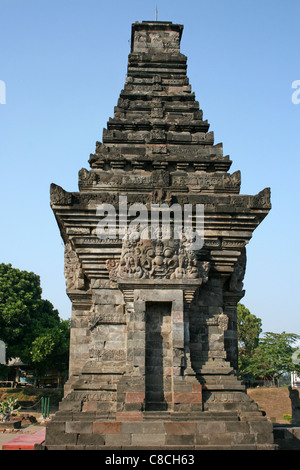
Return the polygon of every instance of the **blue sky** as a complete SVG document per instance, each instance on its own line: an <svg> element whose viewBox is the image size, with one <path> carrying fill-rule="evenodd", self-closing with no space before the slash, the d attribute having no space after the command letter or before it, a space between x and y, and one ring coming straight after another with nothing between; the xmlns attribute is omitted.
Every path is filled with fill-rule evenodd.
<svg viewBox="0 0 300 470"><path fill-rule="evenodd" d="M262 319L263 331L300 333L298 294L299 290L299 153L300 105L292 103L292 82L300 79L299 57L300 43L299 26L300 0L212 0L205 2L190 0L124 1L80 0L0 0L0 43L1 47L0 78L6 85L6 104L0 104L1 208L0 261L40 275L44 298L49 299L58 310L62 318L70 318L71 304L66 295L63 271L63 244L49 202L49 188L52 181L69 191L78 191L78 170L88 167L89 154L94 153L96 140L102 141L102 131L113 111L125 80L130 43L131 25L134 21L154 20L156 4L158 9L158 20L184 24L181 51L188 56L188 74L192 88L215 137L215 143L223 142L224 155L229 154L233 162L230 172L242 170L242 194L255 194L266 187L271 187L272 210L256 231L247 248L247 269L244 284L246 294L242 301L254 314Z"/></svg>

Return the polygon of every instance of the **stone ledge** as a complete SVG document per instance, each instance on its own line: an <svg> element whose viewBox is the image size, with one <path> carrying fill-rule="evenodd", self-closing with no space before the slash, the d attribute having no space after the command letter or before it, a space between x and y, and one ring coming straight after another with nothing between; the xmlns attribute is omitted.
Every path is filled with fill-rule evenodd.
<svg viewBox="0 0 300 470"><path fill-rule="evenodd" d="M164 450L169 451L178 451L185 450L189 451L198 450L217 451L252 450L262 450L267 451L278 450L278 445L266 445L244 444L235 444L233 445L175 445L153 446L125 445L111 445L107 446L97 445L39 445L35 446L35 450L98 450L113 451L117 450L122 451L127 450L132 451L136 450L141 451Z"/></svg>

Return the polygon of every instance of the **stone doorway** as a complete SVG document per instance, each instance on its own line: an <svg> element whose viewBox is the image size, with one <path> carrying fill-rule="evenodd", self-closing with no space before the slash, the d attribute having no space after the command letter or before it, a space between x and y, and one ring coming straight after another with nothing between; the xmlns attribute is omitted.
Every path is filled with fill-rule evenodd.
<svg viewBox="0 0 300 470"><path fill-rule="evenodd" d="M146 334L145 369L145 407L146 411L160 411L167 410L168 406L165 397L165 393L171 393L171 387L170 374L167 374L167 368L172 368L172 343L171 318L172 302L146 302Z"/></svg>

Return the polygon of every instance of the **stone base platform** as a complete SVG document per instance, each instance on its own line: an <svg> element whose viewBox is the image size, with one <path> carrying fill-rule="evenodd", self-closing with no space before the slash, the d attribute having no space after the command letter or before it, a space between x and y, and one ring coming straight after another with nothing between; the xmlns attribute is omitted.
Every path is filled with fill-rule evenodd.
<svg viewBox="0 0 300 470"><path fill-rule="evenodd" d="M279 450L300 450L300 426L286 425L274 424L274 440L276 445L278 446Z"/></svg>
<svg viewBox="0 0 300 470"><path fill-rule="evenodd" d="M256 412L241 414L234 412L200 412L196 414L165 412L122 412L104 416L98 413L80 412L58 412L52 421L47 424L45 443L35 448L38 450L164 450L273 450L277 448L273 439L273 426L261 412Z"/></svg>

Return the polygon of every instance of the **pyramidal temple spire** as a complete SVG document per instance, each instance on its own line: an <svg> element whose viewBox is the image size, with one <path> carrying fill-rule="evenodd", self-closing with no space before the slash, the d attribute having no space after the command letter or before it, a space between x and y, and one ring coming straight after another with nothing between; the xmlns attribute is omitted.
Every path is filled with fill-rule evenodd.
<svg viewBox="0 0 300 470"><path fill-rule="evenodd" d="M161 163L164 167L169 160L178 166L191 164L203 169L228 170L231 164L228 156L223 157L222 144L214 145L214 133L209 131L209 123L203 119L203 114L192 90L187 75L187 58L179 49L184 25L163 21L143 21L132 24L131 51L129 55L126 81L114 111L114 116L110 118L103 132L102 142L97 142L95 154L91 154L89 162L93 169L101 168L112 160L123 160L118 163L125 166L127 161L135 159L141 169L155 160L154 167Z"/></svg>

